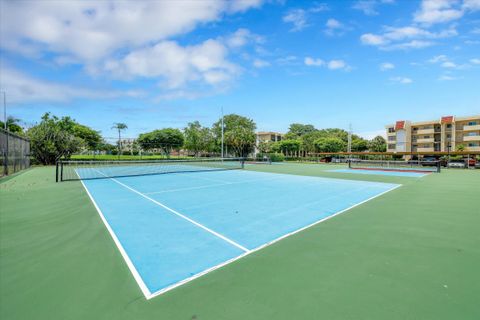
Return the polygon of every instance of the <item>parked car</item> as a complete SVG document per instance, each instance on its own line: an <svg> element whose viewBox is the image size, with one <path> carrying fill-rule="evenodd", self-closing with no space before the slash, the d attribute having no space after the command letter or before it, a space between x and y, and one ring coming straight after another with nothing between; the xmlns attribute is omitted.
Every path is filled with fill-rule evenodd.
<svg viewBox="0 0 480 320"><path fill-rule="evenodd" d="M467 158L466 163L468 163L468 166L471 167L475 167L477 162L476 159L472 158L469 159L468 160Z"/></svg>
<svg viewBox="0 0 480 320"><path fill-rule="evenodd" d="M448 168L465 168L466 166L466 164L464 160L453 160L448 163Z"/></svg>

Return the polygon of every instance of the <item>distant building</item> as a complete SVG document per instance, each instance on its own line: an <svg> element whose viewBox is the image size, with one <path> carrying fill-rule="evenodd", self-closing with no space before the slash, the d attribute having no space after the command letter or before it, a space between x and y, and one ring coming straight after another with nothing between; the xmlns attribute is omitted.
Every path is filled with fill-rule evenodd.
<svg viewBox="0 0 480 320"><path fill-rule="evenodd" d="M256 135L257 145L261 142L274 142L281 141L284 135L282 133L274 132L257 132Z"/></svg>
<svg viewBox="0 0 480 320"><path fill-rule="evenodd" d="M135 145L136 139L132 138L123 138L125 139L121 139L121 144L123 153L124 152L130 152L134 149Z"/></svg>
<svg viewBox="0 0 480 320"><path fill-rule="evenodd" d="M274 132L258 132L256 133L256 137L255 156L259 151L258 147L260 143L268 142L271 143L275 142L280 141L282 140L284 136L282 133Z"/></svg>
<svg viewBox="0 0 480 320"><path fill-rule="evenodd" d="M411 122L407 120L402 120L390 125L386 125L387 145L387 152L425 152L456 151L459 145L463 145L466 151L480 151L480 115L464 117L445 116L438 120L415 122Z"/></svg>

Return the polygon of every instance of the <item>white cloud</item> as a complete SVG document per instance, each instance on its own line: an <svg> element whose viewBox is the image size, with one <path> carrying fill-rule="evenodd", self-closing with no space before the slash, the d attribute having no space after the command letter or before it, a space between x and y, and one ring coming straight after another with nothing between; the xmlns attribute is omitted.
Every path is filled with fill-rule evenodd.
<svg viewBox="0 0 480 320"><path fill-rule="evenodd" d="M281 65L287 65L298 64L298 59L296 56L290 55L288 56L276 59L276 62Z"/></svg>
<svg viewBox="0 0 480 320"><path fill-rule="evenodd" d="M458 34L454 26L439 32L432 32L416 26L396 27L390 27L386 26L382 34L370 34L372 33L363 34L360 38L361 42L366 45L378 46L380 49L387 50L410 49L415 49L424 48L435 44L431 39L437 39L455 36Z"/></svg>
<svg viewBox="0 0 480 320"><path fill-rule="evenodd" d="M448 75L442 75L437 79L440 81L448 81L457 80L458 78Z"/></svg>
<svg viewBox="0 0 480 320"><path fill-rule="evenodd" d="M370 16L374 15L378 15L378 12L376 10L376 8L377 2L373 0L360 0L362 1L358 1L351 7L354 9L362 11L365 15L369 15Z"/></svg>
<svg viewBox="0 0 480 320"><path fill-rule="evenodd" d="M337 20L332 18L331 18L327 20L326 24L326 28L324 32L329 36L341 35L345 33L344 32L348 30L348 29L344 24Z"/></svg>
<svg viewBox="0 0 480 320"><path fill-rule="evenodd" d="M326 27L332 29L338 29L343 27L343 24L338 21L338 20L331 18L332 19L328 19L326 23Z"/></svg>
<svg viewBox="0 0 480 320"><path fill-rule="evenodd" d="M448 57L445 55L437 55L427 61L431 63L436 63L448 61Z"/></svg>
<svg viewBox="0 0 480 320"><path fill-rule="evenodd" d="M378 46L387 43L386 38L385 40L382 36L369 33L361 35L360 39L363 44L370 45Z"/></svg>
<svg viewBox="0 0 480 320"><path fill-rule="evenodd" d="M347 67L347 64L342 60L330 60L328 64L328 68L332 70L341 69L343 69Z"/></svg>
<svg viewBox="0 0 480 320"><path fill-rule="evenodd" d="M458 1L442 0L423 0L420 9L414 15L414 21L422 23L429 24L443 23L458 19L462 17L464 13L462 9L455 6Z"/></svg>
<svg viewBox="0 0 480 320"><path fill-rule="evenodd" d="M231 3L227 3L229 6L228 11L233 13L238 12L244 12L251 8L258 8L262 5L264 1L262 0L238 0L234 1L229 2Z"/></svg>
<svg viewBox="0 0 480 320"><path fill-rule="evenodd" d="M395 0L360 0L356 2L355 2L352 8L356 10L362 11L365 15L371 16L378 15L377 7L382 4L391 4L395 3Z"/></svg>
<svg viewBox="0 0 480 320"><path fill-rule="evenodd" d="M1 88L2 91L8 92L8 100L15 103L36 102L67 102L76 98L84 98L101 99L116 98L124 96L137 97L142 96L144 92L133 90L125 91L93 89L67 85L35 78L13 69L6 67L2 67Z"/></svg>
<svg viewBox="0 0 480 320"><path fill-rule="evenodd" d="M81 1L77 0L65 1L43 0L45 1L9 1L2 4L2 47L8 50L32 54L53 53L83 63L91 64L107 58L119 50L126 51L161 41L193 30L197 25L218 20L226 13L233 13L260 6L263 2L258 0L228 1L122 1L118 2L108 1Z"/></svg>
<svg viewBox="0 0 480 320"><path fill-rule="evenodd" d="M258 68L262 68L270 66L270 63L267 61L259 59L254 59L253 63L254 67Z"/></svg>
<svg viewBox="0 0 480 320"><path fill-rule="evenodd" d="M446 68L456 68L457 66L456 64L450 61L446 61L442 63L441 66L441 67Z"/></svg>
<svg viewBox="0 0 480 320"><path fill-rule="evenodd" d="M386 71L391 70L395 68L395 65L392 63L387 62L380 64L380 67L379 67L381 71Z"/></svg>
<svg viewBox="0 0 480 320"><path fill-rule="evenodd" d="M288 12L283 18L284 22L293 24L293 26L290 30L294 32L303 30L304 28L308 26L306 14L306 11L302 9L293 9Z"/></svg>
<svg viewBox="0 0 480 320"><path fill-rule="evenodd" d="M308 21L310 15L313 14L329 10L328 5L324 3L320 3L306 9L292 9L287 12L282 18L283 22L290 23L294 26L289 31L298 32L311 25Z"/></svg>
<svg viewBox="0 0 480 320"><path fill-rule="evenodd" d="M413 82L413 80L407 77L397 76L399 77L394 77L390 78L390 81L395 82L402 84L409 84Z"/></svg>
<svg viewBox="0 0 480 320"><path fill-rule="evenodd" d="M321 66L325 65L325 62L321 59L315 59L310 57L306 57L304 60L305 65L310 66Z"/></svg>
<svg viewBox="0 0 480 320"><path fill-rule="evenodd" d="M462 7L465 10L473 11L477 11L480 10L480 0L464 0Z"/></svg>
<svg viewBox="0 0 480 320"><path fill-rule="evenodd" d="M351 67L343 60L331 60L327 62L319 58L305 57L304 61L305 65L309 66L320 67L326 66L328 69L333 70L337 70L342 69L346 71L350 71Z"/></svg>
<svg viewBox="0 0 480 320"><path fill-rule="evenodd" d="M478 65L480 65L480 59L476 58L471 59L470 60L469 59L470 63Z"/></svg>
<svg viewBox="0 0 480 320"><path fill-rule="evenodd" d="M177 89L191 82L204 83L211 85L217 85L231 81L234 76L240 71L238 67L227 60L228 49L221 41L209 39L198 45L182 47L177 43L173 41L163 41L158 43L152 47L147 47L133 51L120 59L111 59L107 60L103 67L103 71L110 73L115 77L122 79L126 79L135 77L154 78L160 78L164 80L163 87L170 89Z"/></svg>
<svg viewBox="0 0 480 320"><path fill-rule="evenodd" d="M256 43L258 44L263 42L265 40L261 36L254 34L249 30L244 28L240 28L232 34L231 35L227 37L225 42L229 47L234 48L239 48L244 46L249 43Z"/></svg>

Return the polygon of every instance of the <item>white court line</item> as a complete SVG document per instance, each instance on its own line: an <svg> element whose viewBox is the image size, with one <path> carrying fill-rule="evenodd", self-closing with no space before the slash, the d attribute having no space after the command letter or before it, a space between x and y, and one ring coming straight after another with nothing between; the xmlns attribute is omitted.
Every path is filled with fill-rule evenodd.
<svg viewBox="0 0 480 320"><path fill-rule="evenodd" d="M191 219L175 210L165 205L160 202L155 200L123 183L114 178L108 177L111 180L124 187L135 193L165 209L184 219L197 226L214 235L231 244L245 252L249 252L250 250L244 247L232 240L213 230L199 223L192 219ZM107 177L107 176L100 172L101 171L95 170L103 175Z"/></svg>
<svg viewBox="0 0 480 320"><path fill-rule="evenodd" d="M330 219L347 211L363 204L369 201L381 196L402 186L403 185L399 184L390 189L376 195L358 203L347 208L337 212L327 217L321 219L313 223L277 238L262 245L249 251L242 254L235 258L226 261L213 267L192 276L176 283L168 287L162 289L151 294L147 299L148 300L160 295L177 287L189 282L206 274L236 261L244 257L260 250L288 237L305 230L325 221Z"/></svg>
<svg viewBox="0 0 480 320"><path fill-rule="evenodd" d="M115 243L126 263L131 272L145 297L148 299L152 294L147 287L139 273L130 259L124 248L111 227L107 221L101 210L97 204L82 180L80 178L80 181L90 199L97 211L100 217L107 229Z"/></svg>
<svg viewBox="0 0 480 320"><path fill-rule="evenodd" d="M402 186L400 183L390 189L376 195L349 207L317 221L313 223L277 238L251 250L246 249L244 253L236 257L221 263L174 284L152 293L148 289L116 236L103 215L100 209L95 202L82 180L80 180L88 195L94 205L115 242L141 289L146 299L149 300L173 289L196 279L213 271L236 261L250 254L265 248L283 239L305 230L363 204L369 201L381 196ZM156 201L127 186L113 178L109 178L138 194L156 203ZM165 205L159 204L163 207Z"/></svg>
<svg viewBox="0 0 480 320"><path fill-rule="evenodd" d="M169 189L161 191L150 192L146 192L143 194L148 195L159 194L172 192L183 191L193 190L214 187L229 185L243 184L256 182L269 181L276 180L278 177L270 179L257 179L244 181L236 182L227 182L216 184L206 185L194 187L183 188L173 189Z"/></svg>

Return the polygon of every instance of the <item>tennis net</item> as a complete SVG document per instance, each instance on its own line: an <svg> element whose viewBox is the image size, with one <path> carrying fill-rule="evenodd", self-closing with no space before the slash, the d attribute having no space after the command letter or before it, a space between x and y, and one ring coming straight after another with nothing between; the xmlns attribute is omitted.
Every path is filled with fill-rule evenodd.
<svg viewBox="0 0 480 320"><path fill-rule="evenodd" d="M166 160L135 160L101 161L99 160L85 161L78 160L58 161L56 168L56 181L81 180L136 176L191 172L211 171L241 169L244 168L244 158L206 158L204 159Z"/></svg>
<svg viewBox="0 0 480 320"><path fill-rule="evenodd" d="M396 171L419 172L429 173L432 172L440 172L441 168L440 161L420 161L416 160L406 161L397 161L375 160L349 160L348 163L350 169L372 170L389 171Z"/></svg>

